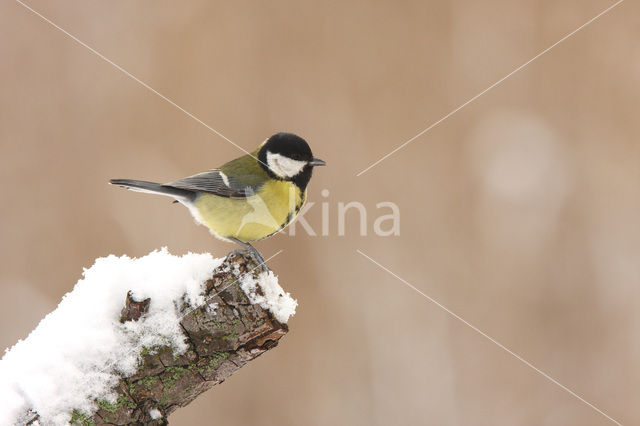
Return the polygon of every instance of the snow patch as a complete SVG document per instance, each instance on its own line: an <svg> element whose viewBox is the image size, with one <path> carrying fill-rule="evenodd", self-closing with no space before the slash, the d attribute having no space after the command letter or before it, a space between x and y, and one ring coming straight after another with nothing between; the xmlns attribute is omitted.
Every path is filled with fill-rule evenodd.
<svg viewBox="0 0 640 426"><path fill-rule="evenodd" d="M5 353L0 363L0 425L16 424L29 408L39 413L43 425L67 425L74 409L90 415L97 411L93 399L103 399L115 404L115 394L111 391L120 377L116 374L131 375L137 370L141 349L161 345L171 345L176 353L183 353L187 347L179 322L180 318L179 307L189 306L194 307L204 303L204 282L210 278L212 271L222 263L222 259L215 259L209 254L189 254L182 256L173 256L164 248L137 259L111 256L97 259L92 267L84 270L83 279L79 280L72 291L64 296L57 309L46 316L25 340L21 340ZM151 298L149 312L139 321L122 324L118 321L129 289L136 300Z"/></svg>
<svg viewBox="0 0 640 426"><path fill-rule="evenodd" d="M289 293L285 293L272 271L266 271L259 274L257 278L250 274L246 274L240 278L240 285L252 304L256 304L260 306L264 309L269 310L279 322L286 323L291 316L295 314L296 308L298 304L296 300L291 297Z"/></svg>
<svg viewBox="0 0 640 426"><path fill-rule="evenodd" d="M161 412L157 409L154 408L154 409L149 410L149 414L152 420L157 420L161 418L162 418L162 416Z"/></svg>

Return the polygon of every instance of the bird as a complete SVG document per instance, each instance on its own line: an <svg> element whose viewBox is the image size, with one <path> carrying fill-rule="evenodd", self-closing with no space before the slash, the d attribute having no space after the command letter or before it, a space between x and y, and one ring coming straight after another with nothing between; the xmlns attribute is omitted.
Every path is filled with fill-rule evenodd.
<svg viewBox="0 0 640 426"><path fill-rule="evenodd" d="M259 269L266 270L264 256L250 243L267 238L282 230L294 220L307 201L307 189L314 167L327 165L324 160L314 157L308 143L303 138L292 133L280 132L268 138L252 152L237 158L217 168L163 184L147 181L127 179L111 179L108 183L135 191L156 194L172 197L174 201L187 207L197 223L206 226L212 235L221 240L236 243L248 252Z"/></svg>

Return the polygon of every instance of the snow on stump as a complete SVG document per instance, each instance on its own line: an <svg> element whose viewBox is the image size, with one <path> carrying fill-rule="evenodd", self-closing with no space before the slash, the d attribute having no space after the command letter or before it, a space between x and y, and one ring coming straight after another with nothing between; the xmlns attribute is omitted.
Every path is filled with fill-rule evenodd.
<svg viewBox="0 0 640 426"><path fill-rule="evenodd" d="M271 271L258 273L256 266L244 252L233 252L224 259L213 259L209 254L190 254L180 257L172 256L164 249L138 259L111 256L98 259L55 310L44 318L33 332L6 352L0 363L0 424L82 425L166 424L168 415L178 408L186 405L203 392L224 380L248 362L275 346L288 329L286 322L295 312L297 302L284 292Z"/></svg>

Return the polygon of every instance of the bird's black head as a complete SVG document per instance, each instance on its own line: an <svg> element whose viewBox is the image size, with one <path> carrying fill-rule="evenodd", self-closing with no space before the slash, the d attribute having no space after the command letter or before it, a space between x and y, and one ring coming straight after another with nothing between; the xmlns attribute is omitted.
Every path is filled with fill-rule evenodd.
<svg viewBox="0 0 640 426"><path fill-rule="evenodd" d="M260 148L258 154L258 159L263 167L271 177L281 180L288 180L293 182L304 191L311 177L312 171L314 166L326 165L324 161L314 158L311 150L307 142L296 134L280 132L270 137Z"/></svg>

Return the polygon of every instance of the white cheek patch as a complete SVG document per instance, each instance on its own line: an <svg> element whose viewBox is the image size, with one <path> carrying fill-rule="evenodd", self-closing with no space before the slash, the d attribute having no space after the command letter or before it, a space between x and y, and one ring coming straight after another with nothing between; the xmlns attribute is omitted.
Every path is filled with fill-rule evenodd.
<svg viewBox="0 0 640 426"><path fill-rule="evenodd" d="M282 178L290 178L300 173L306 165L306 161L295 160L275 153L267 152L267 164L270 170L278 176Z"/></svg>

